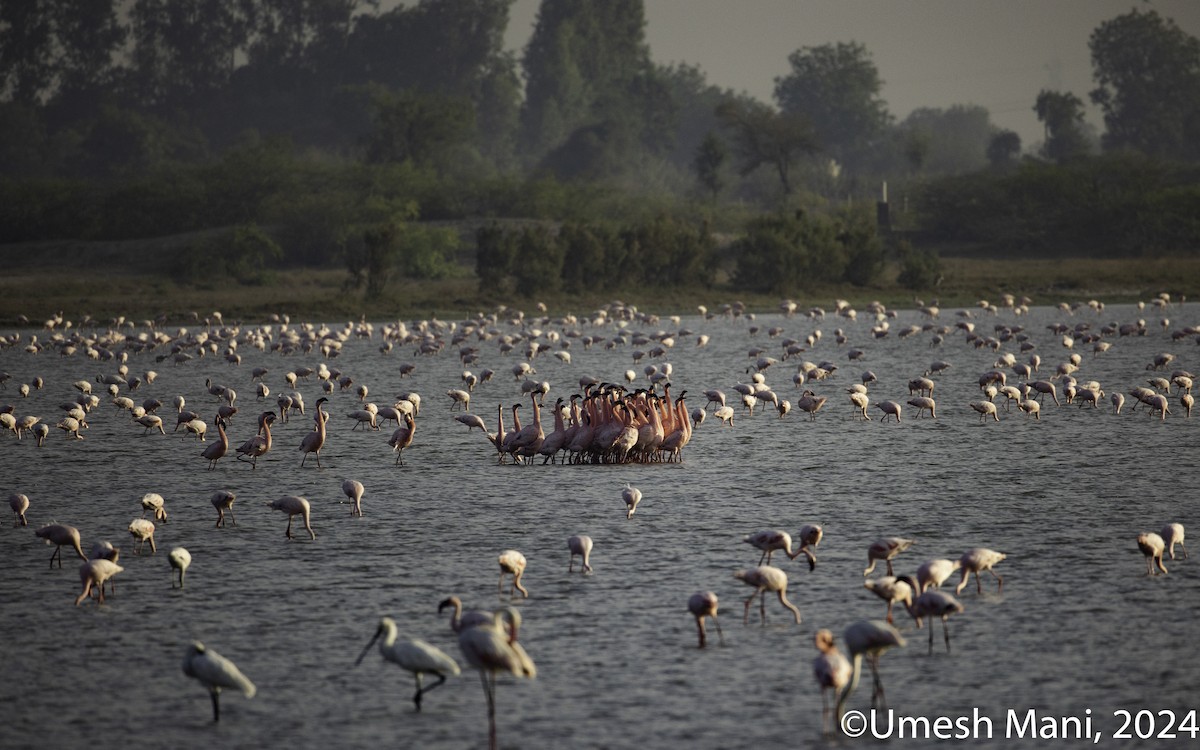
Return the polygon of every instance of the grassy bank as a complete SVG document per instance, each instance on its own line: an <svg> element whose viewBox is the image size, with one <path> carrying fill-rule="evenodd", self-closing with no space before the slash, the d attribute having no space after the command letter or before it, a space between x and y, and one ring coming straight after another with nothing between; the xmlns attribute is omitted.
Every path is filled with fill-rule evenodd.
<svg viewBox="0 0 1200 750"><path fill-rule="evenodd" d="M37 323L59 310L74 320L87 314L102 321L120 315L139 320L167 314L170 320L181 322L219 310L227 320L263 320L272 313L287 313L295 319L338 321L354 319L409 319L434 315L449 320L500 305L528 309L543 301L552 313L587 312L614 299L612 293L587 296L556 294L527 300L480 289L471 269L463 268L458 278L435 281L393 280L377 298L366 298L361 290L345 290L346 272L339 268L287 268L275 270L265 284L246 286L226 278L177 279L172 276L172 244L157 240L120 243L59 243L0 247L4 275L0 276L0 324L11 325L22 315ZM894 283L896 269L890 269L882 283L869 287L834 287L797 290L790 296L800 305L829 307L835 298L847 299L858 308L875 299L892 308L912 308L914 298L939 300L943 308L973 306L980 299L996 300L1001 293L1030 296L1036 305L1097 299L1110 303L1150 299L1162 290L1196 299L1200 291L1200 258L1113 259L1043 258L1002 260L943 256L943 279L938 288L913 292ZM711 307L739 299L755 312L777 311L779 296L748 294L719 285L710 289L649 290L630 287L618 295L623 301L657 313L690 313L701 303Z"/></svg>

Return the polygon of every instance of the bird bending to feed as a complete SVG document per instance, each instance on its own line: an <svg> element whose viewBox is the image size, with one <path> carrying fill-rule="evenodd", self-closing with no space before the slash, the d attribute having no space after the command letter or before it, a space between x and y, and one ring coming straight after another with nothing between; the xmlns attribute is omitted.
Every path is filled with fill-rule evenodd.
<svg viewBox="0 0 1200 750"><path fill-rule="evenodd" d="M762 530L746 536L741 540L762 551L758 565L770 564L772 555L775 550L781 550L790 560L794 560L798 553L793 553L791 548L792 542L790 535L785 532L777 530Z"/></svg>
<svg viewBox="0 0 1200 750"><path fill-rule="evenodd" d="M869 575L875 568L877 561L882 560L886 562L888 575L893 577L892 559L897 555L907 550L915 544L914 540L905 539L897 537L887 537L878 540L871 544L868 550L868 557L869 565L864 571L864 576Z"/></svg>
<svg viewBox="0 0 1200 750"><path fill-rule="evenodd" d="M439 649L420 639L406 639L398 640L398 629L394 619L385 616L381 618L377 630L355 662L355 666L359 665L374 643L382 636L379 647L379 652L383 658L414 674L417 688L413 700L417 711L421 711L421 702L423 694L432 690L445 682L447 675L459 675L461 670L457 663L450 657ZM423 687L423 674L432 674L437 676L438 680L427 688Z"/></svg>
<svg viewBox="0 0 1200 750"><path fill-rule="evenodd" d="M254 697L257 688L238 668L233 662L214 651L205 647L201 642L195 641L187 648L183 662L183 670L186 675L200 681L210 692L213 708L214 723L219 721L219 694L222 688L234 688L240 690L248 698Z"/></svg>
<svg viewBox="0 0 1200 750"><path fill-rule="evenodd" d="M1006 554L985 548L973 548L963 553L959 560L962 571L962 577L954 592L959 595L965 587L972 572L976 573L977 591L978 595L982 593L980 575L985 571L989 572L998 580L998 593L1002 590L1003 578L994 571L993 567L1006 558Z"/></svg>
<svg viewBox="0 0 1200 750"><path fill-rule="evenodd" d="M82 552L80 534L77 528L65 525L53 524L34 530L37 537L45 539L47 544L53 544L57 547L50 560L50 567L54 568L54 559L58 559L60 569L62 566L61 549L64 545L73 547L81 559L87 561L87 556Z"/></svg>
<svg viewBox="0 0 1200 750"><path fill-rule="evenodd" d="M886 576L878 579L866 580L863 586L887 603L886 618L887 623L893 623L893 604L901 603L908 607L912 606L916 582L892 576Z"/></svg>
<svg viewBox="0 0 1200 750"><path fill-rule="evenodd" d="M129 532L137 542L137 546L135 547L134 554L139 554L147 541L151 544L152 554L156 554L156 547L154 539L155 525L151 521L141 518L132 520L128 527Z"/></svg>
<svg viewBox="0 0 1200 750"><path fill-rule="evenodd" d="M218 518L215 527L219 528L224 526L225 513L228 512L232 523L236 527L236 520L233 515L232 510L232 506L236 498L235 493L225 490L218 490L211 496L210 501L218 513Z"/></svg>
<svg viewBox="0 0 1200 750"><path fill-rule="evenodd" d="M698 630L699 643L698 647L703 649L706 645L706 631L704 621L706 617L710 617L716 627L721 645L724 645L723 636L717 617L718 609L718 599L715 593L708 591L695 592L690 596L687 604L689 612L695 617Z"/></svg>
<svg viewBox="0 0 1200 750"><path fill-rule="evenodd" d="M922 593L931 588L939 588L953 573L961 567L961 562L957 560L952 561L948 559L934 559L923 563L917 570L918 593Z"/></svg>
<svg viewBox="0 0 1200 750"><path fill-rule="evenodd" d="M466 628L473 627L482 623L490 623L495 618L492 612L477 610L469 610L464 613L461 601L458 597L452 595L440 602L438 609L439 614L447 607L453 607L450 623L452 631L457 634Z"/></svg>
<svg viewBox="0 0 1200 750"><path fill-rule="evenodd" d="M356 480L348 479L343 481L342 486L342 491L350 500L352 504L351 512L351 516L362 516L361 501L364 491L364 485Z"/></svg>
<svg viewBox="0 0 1200 750"><path fill-rule="evenodd" d="M627 507L627 519L631 517L634 513L638 504L642 498L642 493L639 489L627 484L622 492L622 497Z"/></svg>
<svg viewBox="0 0 1200 750"><path fill-rule="evenodd" d="M592 567L590 564L590 554L593 547L593 541L589 536L583 535L574 535L569 537L567 543L570 553L569 572L573 571L574 558L579 555L582 559L581 572L586 573L592 572Z"/></svg>
<svg viewBox="0 0 1200 750"><path fill-rule="evenodd" d="M823 536L823 530L820 525L812 524L806 524L799 529L798 538L800 545L797 552L797 556L802 552L807 558L809 563L810 571L815 570L816 560L815 553L809 548L814 548L818 546Z"/></svg>
<svg viewBox="0 0 1200 750"><path fill-rule="evenodd" d="M954 597L949 594L938 589L932 589L923 593L914 600L909 608L909 612L917 622L918 627L922 627L922 618L939 616L943 624L943 633L947 652L950 652L950 641L947 622L949 615L964 612L963 605ZM932 654L933 646L933 626L930 622L929 629L929 653Z"/></svg>
<svg viewBox="0 0 1200 750"><path fill-rule="evenodd" d="M787 582L787 575L783 570L769 565L765 565L745 570L739 570L734 573L734 577L756 588L755 592L744 600L744 623L748 623L748 613L751 603L756 596L763 595L760 599L760 612L763 624L765 624L765 591L776 591L780 602L793 613L796 623L801 623L801 615L799 609L786 598Z"/></svg>
<svg viewBox="0 0 1200 750"><path fill-rule="evenodd" d="M1162 560L1165 549L1165 542L1159 534L1149 532L1138 535L1137 544L1140 550L1146 558L1147 566L1147 575L1157 575L1155 567L1164 574L1168 573Z"/></svg>
<svg viewBox="0 0 1200 750"><path fill-rule="evenodd" d="M1174 548L1177 543L1182 549L1184 560L1188 557L1186 549L1184 545L1185 534L1185 530L1183 525L1179 523L1168 523L1163 528L1161 532L1165 547L1169 554L1170 559L1175 560L1175 552Z"/></svg>
<svg viewBox="0 0 1200 750"><path fill-rule="evenodd" d="M152 512L155 521L162 523L167 523L167 514L165 510L163 497L157 493L147 493L141 499L141 505L143 509L143 518L147 510Z"/></svg>
<svg viewBox="0 0 1200 750"><path fill-rule="evenodd" d="M838 717L842 716L844 706L849 696L857 686L860 675L862 658L866 656L872 671L874 682L872 698L872 707L876 707L876 700L883 704L885 699L883 686L878 672L878 662L881 655L887 650L895 646L904 647L906 642L897 629L888 623L877 620L864 620L853 624L844 630L843 639L851 655L853 670L851 678L839 698L835 711Z"/></svg>
<svg viewBox="0 0 1200 750"><path fill-rule="evenodd" d="M505 574L512 576L512 585L510 589L510 596L514 595L514 590L519 590L527 599L528 591L520 582L526 566L526 557L518 551L509 549L503 552L498 556L500 571L498 587L499 592L502 593Z"/></svg>
<svg viewBox="0 0 1200 750"><path fill-rule="evenodd" d="M536 678L536 666L517 640L521 620L519 612L514 607L505 607L495 611L492 621L461 629L459 636L459 647L466 661L479 672L487 700L489 728L489 749L495 750L497 746L495 720L495 680L497 673L510 673L517 677Z"/></svg>
<svg viewBox="0 0 1200 750"><path fill-rule="evenodd" d="M174 576L174 572L178 570L179 576L179 588L184 588L184 579L186 571L191 563L191 556L187 549L180 547L175 547L170 551L168 559L172 568L172 589L175 585Z"/></svg>
<svg viewBox="0 0 1200 750"><path fill-rule="evenodd" d="M115 575L123 571L123 567L108 559L100 558L85 561L80 567L79 571L82 588L80 595L75 599L75 605L79 606L85 598L87 598L94 585L98 590L99 596L98 600L99 604L104 604L104 583L109 580Z"/></svg>
<svg viewBox="0 0 1200 750"><path fill-rule="evenodd" d="M308 500L302 497L294 496L285 496L266 503L272 508L287 514L289 519L285 535L288 539L293 538L291 530L293 516L301 515L305 527L313 541L316 536L310 524L310 504Z"/></svg>
<svg viewBox="0 0 1200 750"><path fill-rule="evenodd" d="M850 680L853 672L851 664L836 646L832 632L826 629L821 629L814 634L814 644L820 653L813 661L813 670L814 676L821 690L822 700L822 721L823 733L827 735L833 731L829 721L829 708L827 692L832 691L836 699L838 691L842 690ZM836 718L836 724L840 725L841 717L840 712Z"/></svg>
<svg viewBox="0 0 1200 750"><path fill-rule="evenodd" d="M25 514L30 506L30 500L24 493L17 493L9 495L9 503L11 508L18 518L13 525L16 526L27 526L28 524Z"/></svg>

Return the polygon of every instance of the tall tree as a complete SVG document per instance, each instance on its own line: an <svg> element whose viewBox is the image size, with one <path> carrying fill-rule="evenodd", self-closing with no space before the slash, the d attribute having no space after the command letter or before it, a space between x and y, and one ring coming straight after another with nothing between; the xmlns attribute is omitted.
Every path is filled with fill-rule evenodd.
<svg viewBox="0 0 1200 750"><path fill-rule="evenodd" d="M740 170L744 177L765 164L775 170L785 196L791 195L795 188L793 172L799 157L814 154L820 150L811 122L805 116L778 112L768 105L745 98L732 98L718 106L717 115L732 135L735 149L741 163Z"/></svg>
<svg viewBox="0 0 1200 750"><path fill-rule="evenodd" d="M1038 119L1043 123L1046 139L1042 149L1043 156L1056 162L1061 163L1088 152L1088 142L1084 127L1083 101L1073 94L1043 90L1039 94L1034 107Z"/></svg>
<svg viewBox="0 0 1200 750"><path fill-rule="evenodd" d="M901 127L925 136L925 152L922 167L927 174L959 174L976 170L984 166L987 145L994 129L990 121L990 114L986 108L976 105L955 105L948 108L917 108L905 119ZM906 142L905 150L911 143Z"/></svg>
<svg viewBox="0 0 1200 750"><path fill-rule="evenodd" d="M53 83L55 73L53 43L52 7L49 0L7 0L0 4L0 99L25 104L37 104Z"/></svg>
<svg viewBox="0 0 1200 750"><path fill-rule="evenodd" d="M592 128L605 121L624 127L647 122L647 110L661 100L644 38L645 24L643 0L609 0L601 3L588 0L543 0L522 62L526 81L526 98L522 114L522 150L534 162L566 142L577 129ZM642 138L639 132L633 140Z"/></svg>
<svg viewBox="0 0 1200 750"><path fill-rule="evenodd" d="M1089 41L1096 87L1090 94L1091 100L1103 109L1106 129L1102 144L1108 149L1133 148L1151 155L1192 160L1200 159L1200 41L1180 29L1173 20L1163 18L1154 11L1141 12L1135 9L1129 13L1104 22L1093 31Z"/></svg>
<svg viewBox="0 0 1200 750"><path fill-rule="evenodd" d="M725 184L723 173L724 166L728 159L728 149L724 143L715 133L710 131L698 147L694 156L693 167L699 183L709 195L712 201L716 201Z"/></svg>
<svg viewBox="0 0 1200 750"><path fill-rule="evenodd" d="M866 47L855 42L801 48L789 55L790 75L775 78L775 98L783 113L804 115L812 122L816 136L822 147L840 162L853 169L860 165L866 153L884 133L892 118L880 94L883 83Z"/></svg>
<svg viewBox="0 0 1200 750"><path fill-rule="evenodd" d="M990 140L986 153L989 163L995 168L1004 168L1014 164L1021 151L1021 140L1020 135L1013 131L1005 129L995 133Z"/></svg>

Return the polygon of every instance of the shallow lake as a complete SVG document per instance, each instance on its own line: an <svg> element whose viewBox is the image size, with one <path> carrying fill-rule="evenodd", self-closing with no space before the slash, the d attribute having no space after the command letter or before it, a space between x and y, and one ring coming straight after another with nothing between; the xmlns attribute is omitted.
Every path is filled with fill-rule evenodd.
<svg viewBox="0 0 1200 750"><path fill-rule="evenodd" d="M10 373L0 401L54 425L83 379L102 397L80 442L53 428L44 446L0 434L0 491L30 496L29 527L0 528L3 738L3 747L382 747L461 748L488 744L484 694L437 604L452 593L473 609L512 603L523 612L522 643L539 667L536 680L498 679L497 720L501 748L634 747L867 746L876 739L821 738L821 696L812 678L813 632L882 617L886 605L863 587L867 547L879 537L901 536L918 542L895 560L897 574L977 546L1002 550L1003 593L989 575L979 596L973 579L960 598L966 610L950 619L951 654L936 623L934 651L902 610L896 619L909 645L884 654L880 670L890 709L910 717L986 716L993 721L992 746L1027 746L1032 740L1006 736L1008 713L1087 718L1106 746L1123 722L1117 710L1173 710L1180 719L1198 706L1200 559L1165 561L1170 575L1149 577L1135 537L1174 521L1195 529L1199 416L1187 419L1173 387L1166 421L1128 399L1122 413L1045 401L1039 421L1000 406L1000 422L982 421L967 404L980 398L979 375L995 366L998 352L969 344L951 309L937 323L954 328L936 347L929 331L900 339L899 329L928 322L916 310L901 310L882 339L871 336L871 318L704 317L536 327L602 337L687 329L662 359L633 362L634 343L608 348L571 341L569 364L542 353L532 364L551 388L547 402L579 392L580 376L620 383L625 370L670 362L674 395L686 389L688 407L703 406L706 389L723 389L738 412L730 429L709 414L676 464L500 466L486 437L453 420L447 390L461 387L462 370L495 369L496 378L475 388L471 404L494 431L497 406L528 401L510 371L524 356L472 338L481 359L464 368L453 345L424 357L409 343L381 353L381 322L371 338L349 337L336 358L255 350L240 327L237 367L216 354L179 364L156 360L170 345L127 357L130 376L159 373L130 396L160 399L167 435L148 434L112 405L96 375L115 373L119 362L23 351L33 335L45 343L50 331L10 329L21 341L0 351L0 370ZM972 311L977 333L993 337L996 324L1024 326L1047 378L1075 350L1082 358L1076 377L1122 394L1176 368L1200 372L1195 336L1172 340L1170 333L1197 322L1196 307L1175 305L1161 311L1113 305L1100 312L1039 307L1022 316ZM309 413L275 425L274 446L255 469L228 456L208 472L199 441L174 427L173 397L180 394L211 426L218 403L206 379L239 392L229 435L235 447L254 433L257 413L274 407L287 371L323 363L370 387L367 399L384 406L406 391L423 397L414 441L398 467L383 430L353 430L354 387L331 394L328 438L319 469L297 451L322 389L316 376L297 382ZM746 414L734 400L758 346L780 360L782 338L803 339L818 328L824 335L801 357L839 365L831 378L808 385L829 400L811 422L803 412ZM798 625L773 597L761 625L756 602L744 626L742 600L752 592L732 573L756 565L760 554L741 539L760 528L796 532L806 522L824 526L816 569L777 555L804 620ZM353 667L383 614L465 666L413 711L411 675L373 654ZM55 521L80 528L84 549L108 539L122 549L115 596L77 606L79 558L65 549L61 571L33 529ZM909 400L907 384L939 359L952 365L935 379L939 417L919 419L907 404L900 424L856 420L845 389L872 369L871 402ZM204 687L181 673L184 649L197 639L235 661L259 689L252 701L226 690L216 725ZM1067 350L1048 325L1128 323L1145 318L1147 335L1108 336L1112 349L1095 357L1090 344ZM136 555L127 527L148 491L164 496L170 521L156 529L157 554ZM699 650L687 596L703 589L718 593L725 644ZM308 497L317 538L284 539L285 517L265 504L283 494ZM528 600L497 594L497 554L512 547L526 555ZM568 573L567 537L582 533L594 538L593 574ZM797 401L796 358L772 365L764 374L781 398ZM209 497L220 488L236 492L236 525L218 529ZM179 545L193 554L184 589L174 588L166 553ZM347 477L365 484L364 517L353 518L339 487ZM867 667L848 708L869 711L872 683ZM620 490L629 482L645 493L635 515L627 520ZM256 403L250 372L265 366L271 397ZM1160 352L1177 355L1164 373L1146 369ZM37 376L46 384L23 399L16 388ZM1000 348L1026 361L1014 338ZM924 739L902 739L893 746L924 747ZM507 334L521 329L502 319L494 327Z"/></svg>

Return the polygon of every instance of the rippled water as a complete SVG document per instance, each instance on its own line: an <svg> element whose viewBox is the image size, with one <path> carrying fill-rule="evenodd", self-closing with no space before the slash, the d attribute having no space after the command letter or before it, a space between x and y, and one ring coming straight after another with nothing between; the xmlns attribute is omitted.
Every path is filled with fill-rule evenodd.
<svg viewBox="0 0 1200 750"><path fill-rule="evenodd" d="M821 739L821 699L811 675L813 631L883 616L884 604L861 586L868 544L894 534L919 541L897 560L897 572L980 545L1004 551L1004 592L964 590L965 613L951 618L952 654L936 638L933 656L907 616L897 618L910 643L883 656L882 675L891 707L906 716L955 717L977 710L994 721L995 746L1029 744L1004 735L1007 710L1084 717L1107 738L1120 726L1114 709L1195 709L1200 559L1166 561L1171 575L1148 578L1134 538L1171 520L1195 527L1197 419L1186 420L1175 398L1165 422L1138 411L1045 406L1040 422L1001 409L1001 422L981 423L968 405L996 354L966 344L960 331L933 349L928 335L872 339L867 321L790 319L764 313L755 323L782 326L797 339L820 327L826 335L805 357L839 363L836 376L815 388L830 401L811 423L801 413L738 415L731 430L710 417L696 432L681 464L637 466L497 466L490 443L451 419L446 389L459 387L460 364L451 346L438 357L418 357L409 345L382 356L375 339L352 339L330 364L366 384L379 404L410 389L424 397L415 441L398 467L386 442L391 430L351 432L352 391L335 393L323 468L299 467L298 445L312 418L275 425L275 448L255 470L228 457L206 472L199 442L181 434L148 435L106 403L93 413L86 441L70 441L55 429L44 447L0 436L0 490L30 495L30 527L0 529L6 575L0 579L5 747L149 746L154 747L483 747L487 741L484 693L469 670L427 696L422 714L413 713L411 676L374 655L352 666L383 613L463 662L437 602L455 593L471 608L498 607L496 555L517 547L529 560L522 641L540 669L534 682L500 678L497 726L502 747L744 747L766 743L856 746L875 740ZM1112 305L1099 316L1038 307L1028 317L979 317L985 334L997 322L1025 325L1049 370L1068 355L1046 324L1149 320L1150 335L1114 338L1111 351L1095 358L1084 348L1079 380L1098 380L1109 393L1145 383L1153 355L1173 351L1178 368L1199 370L1191 337L1175 344L1149 313ZM230 442L237 446L255 430L251 367L264 365L274 394L288 369L320 364L319 354L284 357L243 347L240 368L212 356L177 367L144 354L129 358L131 375L155 368L160 377L132 394L138 399L183 394L211 423L217 402L203 387L206 377L240 391ZM771 599L765 626L740 622L746 589L731 573L758 561L743 535L766 527L795 532L806 521L825 526L816 570L784 559L801 625ZM683 336L669 354L675 391L700 406L703 390L746 380L751 346L778 349L778 340L749 336L747 320L689 318L680 325L712 336L706 349ZM114 362L0 351L0 369L13 375L0 399L55 423L75 381L114 371ZM75 608L78 560L66 555L60 571L32 529L54 520L80 527L85 547L106 538L123 549L115 597ZM905 383L938 358L954 365L937 380L938 420L906 418L898 425L855 421L843 390L867 367L877 373L871 401L908 399ZM184 647L195 638L235 660L260 690L252 701L226 691L220 725L214 725L204 689L180 671ZM544 356L534 362L554 397L574 393L581 374L619 380L635 347L585 350L576 342L569 365ZM496 406L521 399L509 370L518 355L500 355L494 341L481 343L484 366L500 374L475 392L472 407L493 425ZM126 529L146 491L164 495L171 520L157 531L158 554L136 557ZM726 646L698 650L686 597L700 588L719 594ZM285 517L264 503L286 493L310 498L317 541L284 539ZM578 532L594 537L593 575L568 574L567 537ZM222 487L237 492L237 526L217 530L209 495ZM167 551L180 544L193 553L185 590L172 589ZM352 518L339 490L344 477L365 483L364 518ZM765 373L780 395L796 401L791 361ZM626 521L619 490L630 481L645 493L635 516ZM840 325L866 357L852 364L831 333ZM15 386L36 376L47 386L22 400ZM848 705L870 708L869 673ZM1193 322L1193 308L1174 307L1172 329ZM321 393L314 377L299 386L310 406ZM915 312L902 311L892 328L922 322ZM667 319L629 330L675 329ZM399 378L402 362L417 363L413 377Z"/></svg>

